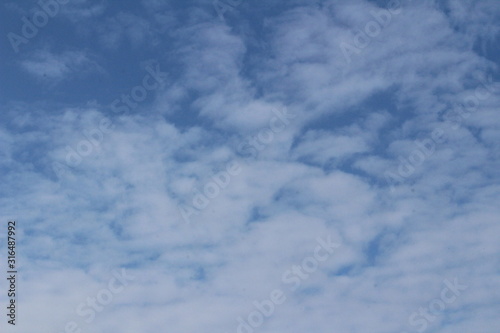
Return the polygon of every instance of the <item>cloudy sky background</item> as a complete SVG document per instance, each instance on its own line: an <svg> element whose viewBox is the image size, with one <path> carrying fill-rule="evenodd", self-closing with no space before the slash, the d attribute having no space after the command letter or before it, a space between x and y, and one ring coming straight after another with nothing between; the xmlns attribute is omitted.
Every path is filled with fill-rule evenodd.
<svg viewBox="0 0 500 333"><path fill-rule="evenodd" d="M6 325L6 282L0 283L3 332L63 332L71 321L83 332L238 332L238 316L245 319L256 309L253 302L269 299L271 291L281 289L287 298L254 332L426 333L497 332L500 324L500 262L499 255L500 135L499 99L500 3L496 0L400 1L381 28L374 17L390 5L388 1L349 0L233 1L220 16L211 1L110 1L74 0L60 6L32 39L13 47L7 35L11 32L22 36L23 16L30 22L41 7L34 1L3 1L1 9L0 76L0 221L17 220L20 277L17 326ZM331 238L341 244L296 290L282 279L288 270L314 254L319 239ZM134 278L89 323L75 308L98 294L122 268ZM239 169L206 207L184 219L199 191L230 165ZM412 315L441 297L446 281L457 280L468 288L428 321ZM144 99L125 108L121 98L146 82L151 87ZM69 157L93 132L96 141L81 159ZM278 131L269 131L277 114L289 114ZM249 140L260 133L259 150ZM6 242L3 238L1 257L5 268ZM160 75L156 82L150 72Z"/></svg>

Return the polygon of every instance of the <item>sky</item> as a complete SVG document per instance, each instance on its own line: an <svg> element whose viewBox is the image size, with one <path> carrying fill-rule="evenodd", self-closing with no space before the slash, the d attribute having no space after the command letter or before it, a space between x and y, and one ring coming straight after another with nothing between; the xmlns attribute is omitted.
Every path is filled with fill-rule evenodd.
<svg viewBox="0 0 500 333"><path fill-rule="evenodd" d="M302 333L306 332L373 333L497 333L500 326L500 207L500 126L499 105L500 3L496 0L134 0L4 0L0 8L0 236L0 268L6 272L8 221L16 221L16 324L9 323L8 279L0 283L1 332L93 333L120 332Z"/></svg>

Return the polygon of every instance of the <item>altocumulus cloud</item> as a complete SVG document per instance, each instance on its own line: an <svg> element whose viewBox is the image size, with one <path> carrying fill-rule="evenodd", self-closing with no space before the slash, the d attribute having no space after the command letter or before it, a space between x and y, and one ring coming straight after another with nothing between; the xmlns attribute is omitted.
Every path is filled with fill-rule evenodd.
<svg viewBox="0 0 500 333"><path fill-rule="evenodd" d="M16 54L4 37L0 123L1 221L16 220L19 226L19 317L16 327L0 322L5 332L159 332L343 332L497 332L499 325L499 195L500 85L498 81L500 12L497 0L417 1L222 1L224 21L211 1L161 2L153 0L116 2L84 1L69 2ZM240 168L187 224L179 209L234 161ZM149 64L156 64L165 77L161 84L121 113L113 112L112 103L142 83ZM265 131L277 111L286 109L293 118L259 151L249 150L249 141ZM107 126L90 154L82 154L78 163L66 164L67 147L77 147L101 126L104 118ZM22 17L33 15L33 8L10 3L1 14L7 32L21 30ZM319 239L340 244L332 254L317 247ZM115 281L117 272L134 277L121 284ZM63 174L54 171L54 163L66 166ZM398 175L405 162L413 171Z"/></svg>

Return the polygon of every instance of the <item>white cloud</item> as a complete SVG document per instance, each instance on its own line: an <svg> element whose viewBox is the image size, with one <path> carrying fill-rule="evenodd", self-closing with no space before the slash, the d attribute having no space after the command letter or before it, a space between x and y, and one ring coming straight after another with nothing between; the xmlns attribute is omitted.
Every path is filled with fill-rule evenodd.
<svg viewBox="0 0 500 333"><path fill-rule="evenodd" d="M90 73L102 71L102 69L87 53L80 51L66 51L59 54L55 54L45 50L34 53L33 56L28 59L21 62L21 65L24 70L40 79L56 82L62 81L71 77L86 75Z"/></svg>
<svg viewBox="0 0 500 333"><path fill-rule="evenodd" d="M318 7L304 2L265 18L263 38L270 53L252 54L245 29L234 29L214 18L209 22L202 6L191 10L187 24L170 32L175 57L172 84L159 92L151 106L144 104L137 113L116 115L101 107L69 107L23 104L3 105L0 131L4 185L0 190L0 219L17 218L22 229L20 259L23 266L21 330L62 331L69 320L88 331L153 332L167 328L176 332L208 331L237 332L239 315L246 320L255 307L252 302L264 300L274 288L284 289L287 299L256 331L319 332L416 332L408 317L440 296L444 280L457 279L469 287L428 325L428 332L496 332L498 325L498 222L498 116L498 83L490 83L491 94L454 128L444 115L482 85L474 72L492 73L493 63L475 51L473 40L487 33L478 27L476 18L486 14L489 24L498 25L484 7L469 20L459 5L447 14L439 6L406 1L401 12L348 64L339 46L342 41L351 43L357 30L373 19L369 11L379 10L373 1L328 2ZM77 51L54 54L44 51L22 64L33 75L61 82L87 69L92 57ZM125 267L137 278L88 324L74 312L78 305L105 287L114 269ZM230 161L238 161L242 169L188 224L183 220L177 204L188 201ZM343 245L292 292L282 274L314 252L318 237L334 236ZM128 13L107 19L102 39L114 47L123 45L126 37L141 45L148 39L147 22ZM383 173L399 168L400 157L407 159L418 147L414 141L428 139L435 128L442 128L446 138L410 175L390 189ZM272 110L284 107L297 117L256 156L239 156L238 145L268 126ZM76 165L67 165L68 147L76 151L106 117L112 125ZM176 124L188 110L188 116L199 115L190 126ZM52 168L56 161L67 171L58 177ZM463 29L454 29L449 22L454 19Z"/></svg>

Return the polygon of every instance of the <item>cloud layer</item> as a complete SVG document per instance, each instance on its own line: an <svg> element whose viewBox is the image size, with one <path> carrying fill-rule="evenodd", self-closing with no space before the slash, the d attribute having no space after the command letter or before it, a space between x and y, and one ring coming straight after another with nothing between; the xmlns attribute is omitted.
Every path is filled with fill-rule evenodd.
<svg viewBox="0 0 500 333"><path fill-rule="evenodd" d="M500 294L498 225L500 117L496 114L499 105L498 56L499 7L496 1L352 1L186 2L145 1L115 4L97 1L81 1L65 4L37 36L7 57L0 118L1 221L18 221L19 303L18 328L1 322L6 332L157 332L165 329L177 332L395 332L497 332ZM12 5L5 8L18 18L36 10ZM12 32L22 24L21 17L12 21Z"/></svg>

